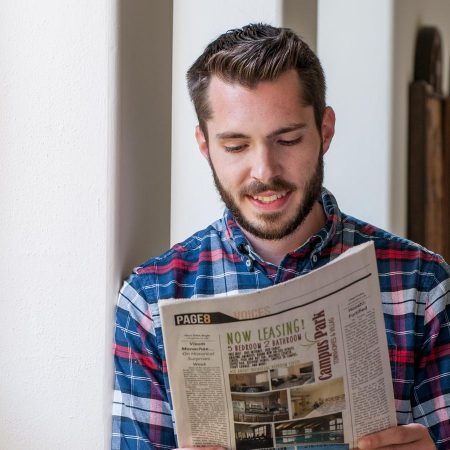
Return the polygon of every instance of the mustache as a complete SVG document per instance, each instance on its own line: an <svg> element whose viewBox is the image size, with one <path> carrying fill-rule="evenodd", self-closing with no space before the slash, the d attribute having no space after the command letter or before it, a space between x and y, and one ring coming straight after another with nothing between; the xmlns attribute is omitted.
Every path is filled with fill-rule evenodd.
<svg viewBox="0 0 450 450"><path fill-rule="evenodd" d="M257 180L255 180L248 185L240 191L241 196L255 196L266 191L294 191L298 188L295 185L279 177L276 177L268 183L264 183Z"/></svg>

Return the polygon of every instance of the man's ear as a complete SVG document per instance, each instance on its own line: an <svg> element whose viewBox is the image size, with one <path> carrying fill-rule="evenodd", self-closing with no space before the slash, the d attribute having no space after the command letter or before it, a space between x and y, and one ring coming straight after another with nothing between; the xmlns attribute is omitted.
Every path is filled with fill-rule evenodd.
<svg viewBox="0 0 450 450"><path fill-rule="evenodd" d="M323 116L321 128L321 133L323 144L323 153L326 153L330 146L335 130L335 115L334 111L331 107L327 106L325 109Z"/></svg>
<svg viewBox="0 0 450 450"><path fill-rule="evenodd" d="M209 149L207 141L204 134L199 125L197 125L195 131L195 138L196 138L199 149L203 156L209 161Z"/></svg>

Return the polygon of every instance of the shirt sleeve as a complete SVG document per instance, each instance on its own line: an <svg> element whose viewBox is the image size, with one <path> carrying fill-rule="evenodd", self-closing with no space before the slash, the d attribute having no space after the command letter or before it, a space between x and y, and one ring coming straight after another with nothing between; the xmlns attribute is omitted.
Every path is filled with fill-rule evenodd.
<svg viewBox="0 0 450 450"><path fill-rule="evenodd" d="M170 449L175 447L175 441L170 403L164 381L168 377L158 343L157 333L161 331L155 321L157 306L156 299L151 303L144 298L144 291L136 286L136 274L124 283L119 295L116 313L114 352L115 380L112 427L112 450L120 450Z"/></svg>
<svg viewBox="0 0 450 450"><path fill-rule="evenodd" d="M450 443L450 313L450 276L448 264L443 263L435 274L437 283L429 293L425 308L423 335L421 352L416 356L416 367L414 385L411 402L414 421L424 424L428 429L439 450L450 449Z"/></svg>

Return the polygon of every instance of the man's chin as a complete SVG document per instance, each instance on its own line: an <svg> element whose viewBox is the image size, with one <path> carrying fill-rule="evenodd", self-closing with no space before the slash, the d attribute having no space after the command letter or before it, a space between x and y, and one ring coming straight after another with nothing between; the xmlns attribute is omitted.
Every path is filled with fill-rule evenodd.
<svg viewBox="0 0 450 450"><path fill-rule="evenodd" d="M245 218L241 218L238 222L239 226L256 238L267 240L281 240L288 237L297 229L300 224L296 224L292 222L281 223L282 213L271 213L262 215L258 219L250 221Z"/></svg>

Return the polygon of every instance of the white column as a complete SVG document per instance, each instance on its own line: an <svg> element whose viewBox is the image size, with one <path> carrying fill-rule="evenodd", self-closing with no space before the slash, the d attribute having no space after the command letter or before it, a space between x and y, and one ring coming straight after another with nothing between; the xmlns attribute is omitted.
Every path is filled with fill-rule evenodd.
<svg viewBox="0 0 450 450"><path fill-rule="evenodd" d="M392 26L393 16L391 0L318 0L318 28L317 32L318 54L325 71L328 89L327 103L334 108L337 116L336 132L332 145L325 158L325 184L336 196L341 210L384 228L391 228L391 182L392 78Z"/></svg>
<svg viewBox="0 0 450 450"><path fill-rule="evenodd" d="M108 449L111 405L111 326L113 307L110 284L107 288L109 215L108 193L113 182L108 169L114 140L115 82L115 4L105 0L48 2L3 0L0 17L0 300L1 383L0 449Z"/></svg>

